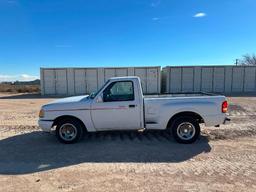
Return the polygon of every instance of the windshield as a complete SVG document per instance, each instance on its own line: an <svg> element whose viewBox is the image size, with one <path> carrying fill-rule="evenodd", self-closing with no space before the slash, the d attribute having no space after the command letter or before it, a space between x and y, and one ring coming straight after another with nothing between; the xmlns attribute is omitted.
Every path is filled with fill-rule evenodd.
<svg viewBox="0 0 256 192"><path fill-rule="evenodd" d="M89 97L92 99L93 99L97 96L100 91L101 93L101 90L105 87L106 83L107 85L110 80L107 80L104 84L98 91L94 92L91 93Z"/></svg>

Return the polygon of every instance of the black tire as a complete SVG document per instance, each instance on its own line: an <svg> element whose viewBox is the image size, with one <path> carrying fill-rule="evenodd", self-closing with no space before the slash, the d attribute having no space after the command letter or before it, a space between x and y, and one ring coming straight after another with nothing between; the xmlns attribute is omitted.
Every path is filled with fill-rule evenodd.
<svg viewBox="0 0 256 192"><path fill-rule="evenodd" d="M56 131L56 136L57 138L61 143L70 144L78 142L82 137L85 130L85 128L83 124L79 121L75 119L71 118L64 118L66 119L61 119L61 120L57 122ZM62 133L65 125L71 127L72 130L73 128L75 133L74 136L72 138L68 139L64 139L65 136Z"/></svg>
<svg viewBox="0 0 256 192"><path fill-rule="evenodd" d="M178 143L189 144L195 142L198 138L200 134L200 127L198 122L194 118L187 116L189 117L180 117L175 119L172 124L170 128L171 131L174 138ZM189 130L190 128L192 133L193 131L193 134L189 135L185 140L185 138L181 136L180 131L182 125L184 125L184 124L189 126Z"/></svg>

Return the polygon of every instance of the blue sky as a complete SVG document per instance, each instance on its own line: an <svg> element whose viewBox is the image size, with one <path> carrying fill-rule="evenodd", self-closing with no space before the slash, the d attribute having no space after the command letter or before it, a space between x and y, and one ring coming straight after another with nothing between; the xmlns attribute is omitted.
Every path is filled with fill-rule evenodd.
<svg viewBox="0 0 256 192"><path fill-rule="evenodd" d="M60 67L141 66L191 65L232 64L245 53L256 53L256 0L250 0L54 0L0 0L0 80L17 79L25 80L36 78L39 74L40 67Z"/></svg>

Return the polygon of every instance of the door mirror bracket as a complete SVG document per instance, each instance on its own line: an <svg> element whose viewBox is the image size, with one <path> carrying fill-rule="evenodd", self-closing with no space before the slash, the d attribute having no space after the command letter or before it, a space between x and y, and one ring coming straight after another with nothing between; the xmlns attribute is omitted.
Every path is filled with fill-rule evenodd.
<svg viewBox="0 0 256 192"><path fill-rule="evenodd" d="M103 99L102 95L99 95L96 100L97 103L102 103L103 101Z"/></svg>

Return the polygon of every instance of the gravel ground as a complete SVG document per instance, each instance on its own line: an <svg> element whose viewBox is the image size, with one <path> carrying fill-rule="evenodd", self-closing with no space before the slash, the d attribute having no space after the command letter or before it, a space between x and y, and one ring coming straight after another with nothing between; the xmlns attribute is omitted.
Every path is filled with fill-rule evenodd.
<svg viewBox="0 0 256 192"><path fill-rule="evenodd" d="M224 125L218 128L208 128L202 127L202 133L200 138L196 143L189 145L177 144L167 133L153 131L140 133L136 132L110 132L94 133L87 135L82 142L72 145L64 145L57 142L54 136L41 132L37 125L37 116L41 105L53 100L53 98L42 98L37 95L8 95L0 94L0 191L119 191L221 191L256 191L256 97L236 97L228 98L230 105L229 117L233 120L228 125Z"/></svg>

